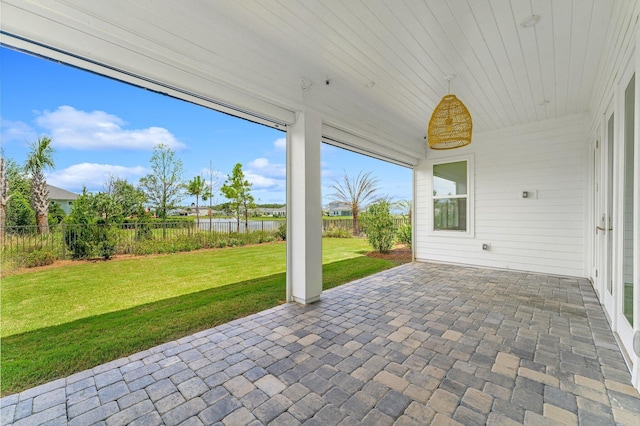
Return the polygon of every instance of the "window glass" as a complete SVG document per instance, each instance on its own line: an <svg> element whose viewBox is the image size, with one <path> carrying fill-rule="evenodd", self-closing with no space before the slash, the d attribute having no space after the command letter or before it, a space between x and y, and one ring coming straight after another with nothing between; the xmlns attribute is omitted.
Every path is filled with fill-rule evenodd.
<svg viewBox="0 0 640 426"><path fill-rule="evenodd" d="M633 241L634 229L634 174L637 172L634 167L634 123L635 113L634 109L635 103L635 76L634 74L625 91L624 139L624 186L623 215L623 277L624 291L622 292L623 304L623 312L630 325L633 325L633 307L634 303L633 296L633 278L634 260L637 260L637 255L634 255Z"/></svg>
<svg viewBox="0 0 640 426"><path fill-rule="evenodd" d="M467 195L467 162L465 161L458 162L434 165L433 169L434 181L434 196Z"/></svg>
<svg viewBox="0 0 640 426"><path fill-rule="evenodd" d="M433 168L433 204L434 230L444 230L467 231L467 215L468 178L467 161L460 161L451 163L435 164Z"/></svg>

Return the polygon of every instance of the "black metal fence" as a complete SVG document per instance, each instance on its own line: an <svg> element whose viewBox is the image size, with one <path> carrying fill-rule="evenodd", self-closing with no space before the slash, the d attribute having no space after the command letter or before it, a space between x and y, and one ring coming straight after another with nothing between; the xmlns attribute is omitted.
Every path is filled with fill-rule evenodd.
<svg viewBox="0 0 640 426"><path fill-rule="evenodd" d="M114 244L113 254L123 254L136 253L141 241L166 242L189 239L202 241L207 238L206 245L211 246L217 235L222 239L227 235L241 236L243 240L251 241L251 234L261 235L259 233L275 234L286 222L281 220L250 220L246 226L243 220L239 223L232 219L214 219L204 218L197 221L150 222L103 225L88 225L68 224L50 225L48 234L37 234L37 226L5 227L4 239L0 243L0 269L10 270L23 265L27 257L45 254L58 260L78 257L78 250L84 240ZM351 232L354 223L351 218L342 219L323 219L323 231L339 229ZM396 226L410 222L405 218L395 218Z"/></svg>
<svg viewBox="0 0 640 426"><path fill-rule="evenodd" d="M336 229L353 230L353 218L340 218L338 219L323 219L323 232L331 229ZM406 217L397 217L393 218L395 227L405 224L411 224L410 220Z"/></svg>

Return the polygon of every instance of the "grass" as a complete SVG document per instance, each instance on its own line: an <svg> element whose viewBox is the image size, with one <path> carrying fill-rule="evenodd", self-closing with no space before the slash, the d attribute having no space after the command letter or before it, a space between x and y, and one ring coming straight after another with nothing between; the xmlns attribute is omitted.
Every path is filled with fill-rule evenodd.
<svg viewBox="0 0 640 426"><path fill-rule="evenodd" d="M184 253L108 262L81 263L54 269L10 276L3 280L2 297L2 395L17 392L171 340L233 320L283 303L285 298L285 244L269 244L260 246ZM363 253L369 250L365 242L358 239L324 239L323 244L323 288L327 289L396 266L393 261L364 257Z"/></svg>

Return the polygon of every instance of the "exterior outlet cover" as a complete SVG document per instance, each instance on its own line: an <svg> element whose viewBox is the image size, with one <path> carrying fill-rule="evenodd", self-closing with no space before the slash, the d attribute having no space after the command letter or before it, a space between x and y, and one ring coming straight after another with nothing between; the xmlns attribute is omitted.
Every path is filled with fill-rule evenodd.
<svg viewBox="0 0 640 426"><path fill-rule="evenodd" d="M527 191L523 191L522 194L522 198L528 198L529 194Z"/></svg>
<svg viewBox="0 0 640 426"><path fill-rule="evenodd" d="M485 243L483 244L482 245L482 250L488 251L490 249L490 245Z"/></svg>

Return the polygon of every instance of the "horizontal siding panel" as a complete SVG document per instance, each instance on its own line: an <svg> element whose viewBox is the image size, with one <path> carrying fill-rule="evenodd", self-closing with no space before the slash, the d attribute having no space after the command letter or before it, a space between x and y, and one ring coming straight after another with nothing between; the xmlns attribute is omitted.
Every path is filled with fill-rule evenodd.
<svg viewBox="0 0 640 426"><path fill-rule="evenodd" d="M584 132L586 120L582 114L571 117L505 129L478 136L462 155L473 153L475 166L472 197L474 204L474 234L444 234L432 232L429 217L432 204L430 195L431 161L423 161L416 167L416 259L428 260L576 276L585 276L586 205L589 185L588 139ZM430 153L430 157L454 158L451 153ZM531 198L522 199L522 191L534 191ZM483 242L492 245L489 251L482 251Z"/></svg>
<svg viewBox="0 0 640 426"><path fill-rule="evenodd" d="M558 239L567 237L580 238L584 236L584 229L580 228L569 229L565 229L560 232L556 229L545 227L537 227L525 228L523 227L515 229L502 226L491 227L487 226L477 230L484 235L488 234L489 235L502 235L506 234L511 235L513 240L517 241L519 236L535 236L537 235L549 237L554 237ZM553 242L548 249L552 250L555 248ZM490 238L484 237L485 242L491 242Z"/></svg>

